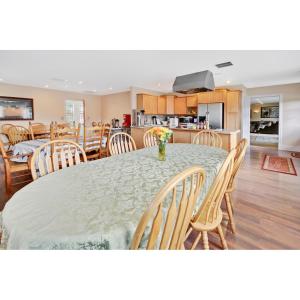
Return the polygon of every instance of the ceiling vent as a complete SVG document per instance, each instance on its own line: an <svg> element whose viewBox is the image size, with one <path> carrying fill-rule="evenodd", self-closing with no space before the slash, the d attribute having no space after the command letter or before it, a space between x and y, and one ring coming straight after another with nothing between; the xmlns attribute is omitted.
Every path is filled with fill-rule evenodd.
<svg viewBox="0 0 300 300"><path fill-rule="evenodd" d="M216 64L217 69L218 68L222 68L232 66L234 65L230 62L223 62L225 63Z"/></svg>

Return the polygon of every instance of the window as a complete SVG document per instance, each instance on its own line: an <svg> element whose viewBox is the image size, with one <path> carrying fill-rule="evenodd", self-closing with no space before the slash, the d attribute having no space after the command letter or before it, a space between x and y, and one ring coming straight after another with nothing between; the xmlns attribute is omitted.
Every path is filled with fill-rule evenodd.
<svg viewBox="0 0 300 300"><path fill-rule="evenodd" d="M84 119L84 105L83 100L66 100L65 103L65 121L68 123L73 123L77 124L79 123L83 125L85 120Z"/></svg>

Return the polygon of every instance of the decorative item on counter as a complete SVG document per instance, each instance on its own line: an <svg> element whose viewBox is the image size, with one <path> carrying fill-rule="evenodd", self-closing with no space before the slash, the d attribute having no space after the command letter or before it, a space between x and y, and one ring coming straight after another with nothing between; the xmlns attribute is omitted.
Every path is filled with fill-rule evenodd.
<svg viewBox="0 0 300 300"><path fill-rule="evenodd" d="M155 127L150 130L151 134L157 139L158 147L159 147L158 158L161 162L162 161L166 160L166 144L168 140L169 140L173 133L170 129L162 127Z"/></svg>

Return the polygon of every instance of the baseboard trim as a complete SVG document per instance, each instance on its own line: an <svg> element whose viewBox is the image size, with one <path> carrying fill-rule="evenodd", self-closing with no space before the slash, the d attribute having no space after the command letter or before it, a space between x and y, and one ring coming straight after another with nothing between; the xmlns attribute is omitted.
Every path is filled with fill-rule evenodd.
<svg viewBox="0 0 300 300"><path fill-rule="evenodd" d="M291 151L300 152L300 146L295 146L283 145L279 145L278 148L280 150Z"/></svg>

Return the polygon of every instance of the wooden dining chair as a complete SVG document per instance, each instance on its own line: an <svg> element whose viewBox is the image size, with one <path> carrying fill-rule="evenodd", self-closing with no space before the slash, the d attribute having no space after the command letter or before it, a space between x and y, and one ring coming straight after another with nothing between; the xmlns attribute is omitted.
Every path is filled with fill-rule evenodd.
<svg viewBox="0 0 300 300"><path fill-rule="evenodd" d="M14 191L14 187L21 186L23 186L28 183L32 181L32 179L30 171L29 163L21 163L12 161L12 159L17 158L23 157L27 156L29 161L32 154L12 155L10 155L10 153L6 151L2 141L0 138L0 156L2 157L3 161L5 179L6 191L9 195L10 194Z"/></svg>
<svg viewBox="0 0 300 300"><path fill-rule="evenodd" d="M101 125L102 130L101 131L101 144L100 153L100 157L108 157L110 152L109 151L109 142L111 134L111 124L107 123Z"/></svg>
<svg viewBox="0 0 300 300"><path fill-rule="evenodd" d="M198 144L221 148L222 146L222 140L220 135L215 132L211 130L203 130L198 133L195 136L192 143L194 144Z"/></svg>
<svg viewBox="0 0 300 300"><path fill-rule="evenodd" d="M8 135L11 145L15 145L16 144L30 139L30 133L28 129L22 126L11 126L8 130Z"/></svg>
<svg viewBox="0 0 300 300"><path fill-rule="evenodd" d="M234 162L234 158L236 150L234 148L229 154L226 159L219 171L207 194L200 207L198 211L192 219L189 229L186 236L186 240L188 238L192 231L196 231L198 233L192 245L191 250L195 249L199 242L202 236L204 249L208 250L209 248L208 235L206 234L210 231L217 231L219 235L222 245L223 249L228 249L227 243L225 239L221 225L223 214L221 208L221 203L226 191L233 169Z"/></svg>
<svg viewBox="0 0 300 300"><path fill-rule="evenodd" d="M50 139L50 126L48 126L42 123L35 123L29 122L29 130L31 135L31 139L33 140L37 138L40 139Z"/></svg>
<svg viewBox="0 0 300 300"><path fill-rule="evenodd" d="M84 131L83 148L87 156L87 160L94 159L99 159L100 157L101 140L102 136L102 128L98 126L93 126L91 127L84 127Z"/></svg>
<svg viewBox="0 0 300 300"><path fill-rule="evenodd" d="M148 147L156 146L157 144L157 139L152 135L151 130L149 130L145 132L143 138L143 143L145 148Z"/></svg>
<svg viewBox="0 0 300 300"><path fill-rule="evenodd" d="M112 135L109 141L109 149L111 156L116 155L124 153L129 152L136 150L136 145L134 140L129 134L121 132Z"/></svg>
<svg viewBox="0 0 300 300"><path fill-rule="evenodd" d="M33 180L35 180L43 176L63 168L69 167L80 164L82 159L83 162L87 162L87 158L83 148L76 143L68 140L54 140L44 144L35 150L31 160L30 167Z"/></svg>
<svg viewBox="0 0 300 300"><path fill-rule="evenodd" d="M235 148L236 152L234 160L234 164L232 173L228 186L226 190L224 200L225 198L226 209L231 227L232 232L235 233L236 229L233 215L232 194L232 193L235 189L235 179L239 169L244 159L246 151L248 146L248 142L247 139L242 139L239 143Z"/></svg>
<svg viewBox="0 0 300 300"><path fill-rule="evenodd" d="M8 124L3 124L1 127L1 133L8 135L8 129L13 126L16 126L12 124L10 124L6 123Z"/></svg>
<svg viewBox="0 0 300 300"><path fill-rule="evenodd" d="M205 171L199 166L194 166L185 170L171 179L158 193L153 201L142 217L136 229L131 245L131 249L135 249L144 248L141 242L144 243L145 232L150 228L149 236L147 238L147 242L146 249L150 250L157 249L167 250L165 249L175 250L184 249L184 242L185 236L196 202L198 198L205 179Z"/></svg>
<svg viewBox="0 0 300 300"><path fill-rule="evenodd" d="M68 140L72 141L76 143L79 143L80 133L80 124L79 122L78 127L60 127L56 124L52 125L50 131L50 139L53 140L60 140L58 139Z"/></svg>

